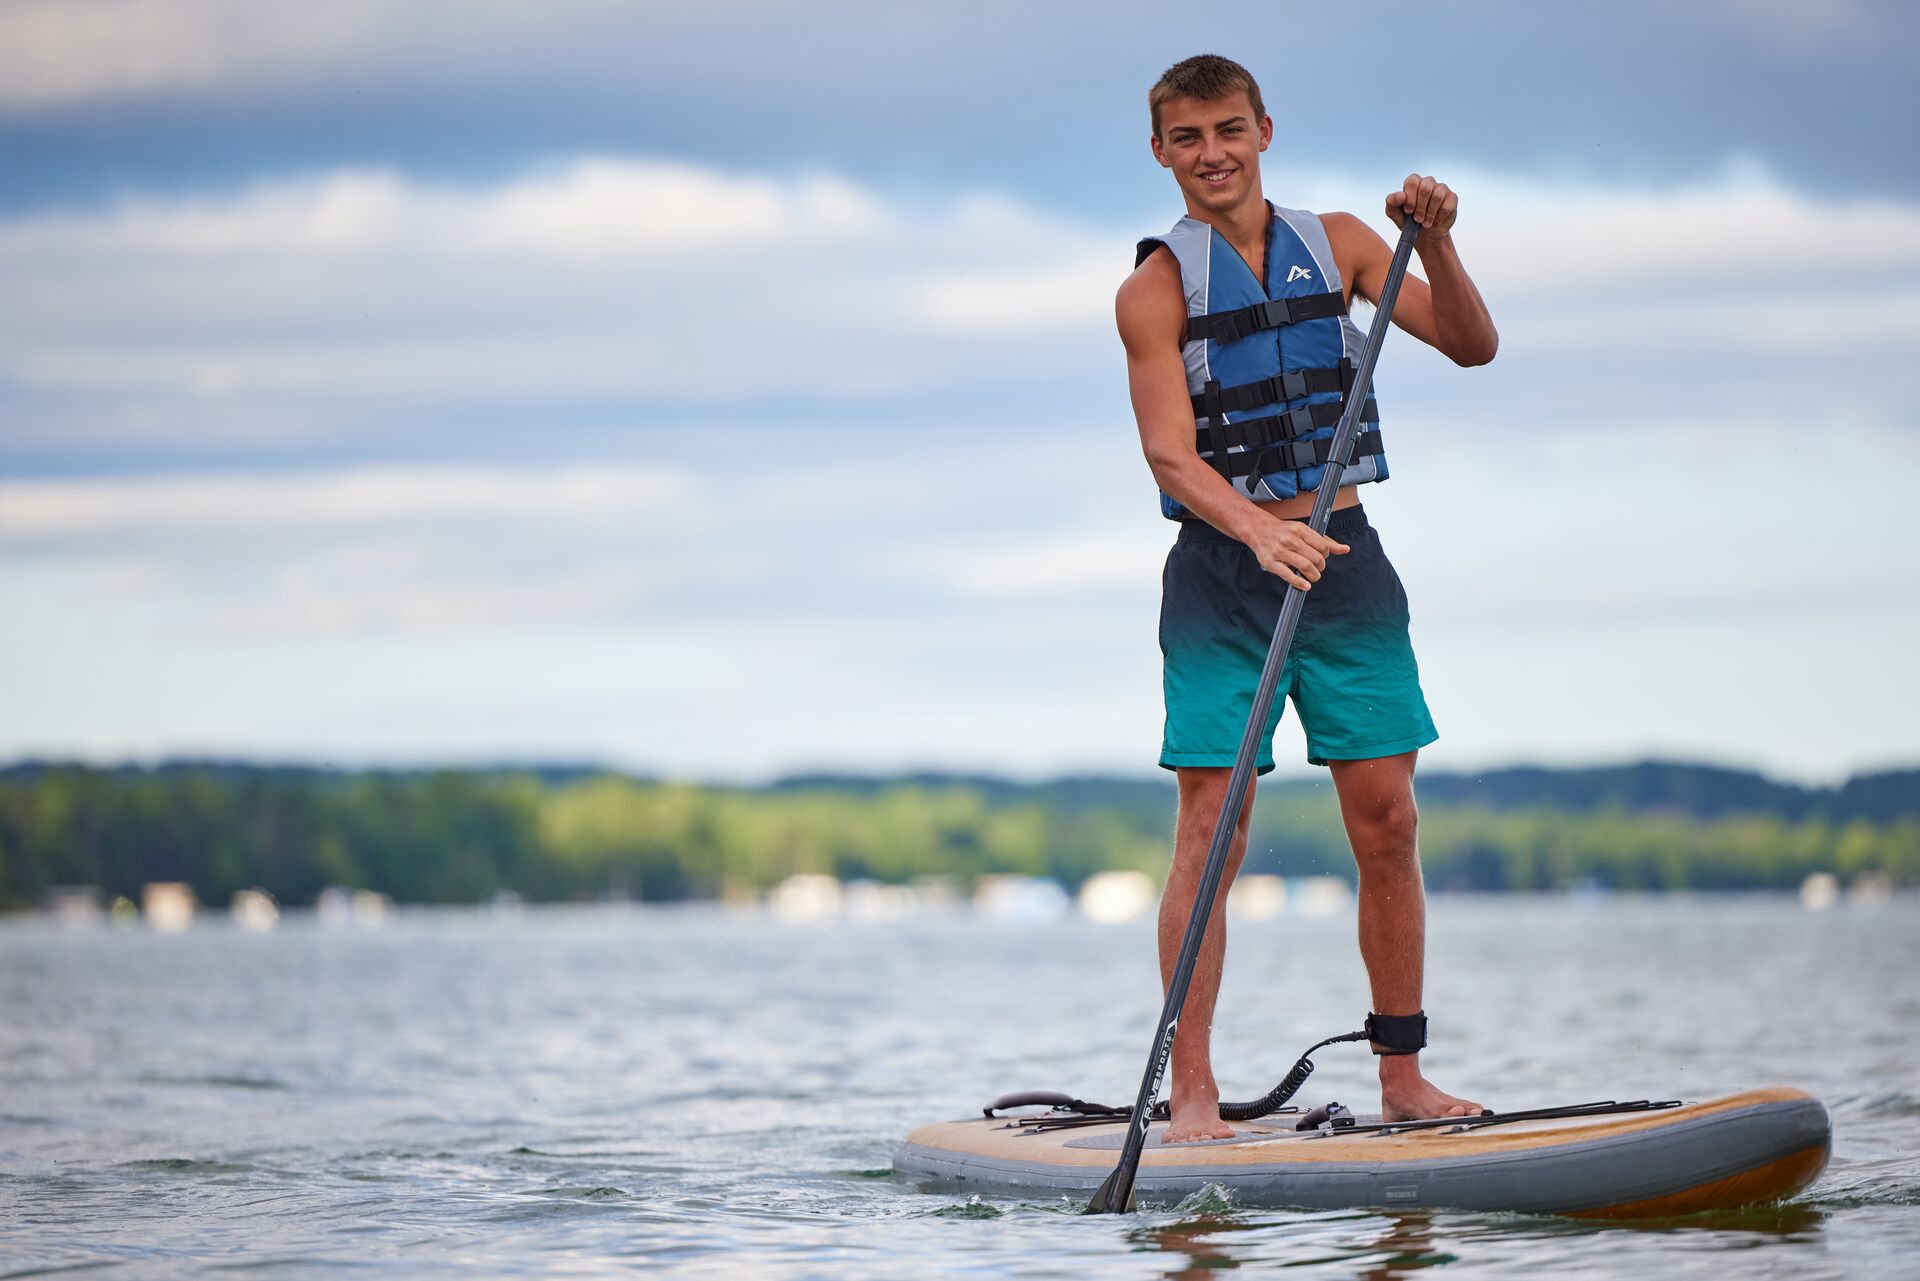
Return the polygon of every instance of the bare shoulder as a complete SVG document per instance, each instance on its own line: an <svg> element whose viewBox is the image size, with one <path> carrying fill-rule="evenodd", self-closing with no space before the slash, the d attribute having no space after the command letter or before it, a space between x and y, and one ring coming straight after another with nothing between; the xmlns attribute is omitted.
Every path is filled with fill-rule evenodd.
<svg viewBox="0 0 1920 1281"><path fill-rule="evenodd" d="M1379 234L1362 219L1349 212L1338 211L1318 215L1330 242L1338 253L1343 250L1356 255L1366 255L1376 247L1383 247L1385 242Z"/></svg>
<svg viewBox="0 0 1920 1281"><path fill-rule="evenodd" d="M1340 211L1318 215L1326 232L1337 266L1350 293L1390 255L1386 243L1377 232L1359 217L1351 213Z"/></svg>
<svg viewBox="0 0 1920 1281"><path fill-rule="evenodd" d="M1166 246L1160 246L1122 282L1116 296L1116 318L1122 339L1129 348L1143 348L1169 342L1179 345L1186 317L1186 305L1178 264Z"/></svg>

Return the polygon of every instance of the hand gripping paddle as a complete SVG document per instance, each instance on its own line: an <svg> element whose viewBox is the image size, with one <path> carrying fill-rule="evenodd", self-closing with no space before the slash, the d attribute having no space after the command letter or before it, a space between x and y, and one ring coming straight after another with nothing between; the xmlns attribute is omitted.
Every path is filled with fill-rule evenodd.
<svg viewBox="0 0 1920 1281"><path fill-rule="evenodd" d="M1223 872L1232 836L1252 776L1257 748L1304 603L1304 592L1289 584L1249 714L1191 912L1117 1166L1094 1194L1086 1213L1108 1213L1132 1211L1134 1181L1149 1128L1151 1106L1167 1068L1183 1005ZM1310 529L1324 535L1355 437L1366 393L1420 226L1412 216L1405 216L1353 383L1334 437L1309 521Z"/></svg>

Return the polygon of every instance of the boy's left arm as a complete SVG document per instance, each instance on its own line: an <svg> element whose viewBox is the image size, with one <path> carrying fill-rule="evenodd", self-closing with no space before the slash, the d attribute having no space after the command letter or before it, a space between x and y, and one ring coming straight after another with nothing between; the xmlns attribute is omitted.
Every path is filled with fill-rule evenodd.
<svg viewBox="0 0 1920 1281"><path fill-rule="evenodd" d="M1457 218L1458 195L1434 178L1414 174L1385 200L1386 213L1398 227L1410 215L1422 226L1415 245L1426 280L1410 273L1404 281L1393 316L1394 323L1464 367L1489 363L1498 351L1498 335L1488 309L1462 263L1450 232ZM1353 264L1347 275L1355 294L1376 301L1391 259L1391 249L1377 233L1352 214L1331 214L1322 219L1338 258Z"/></svg>

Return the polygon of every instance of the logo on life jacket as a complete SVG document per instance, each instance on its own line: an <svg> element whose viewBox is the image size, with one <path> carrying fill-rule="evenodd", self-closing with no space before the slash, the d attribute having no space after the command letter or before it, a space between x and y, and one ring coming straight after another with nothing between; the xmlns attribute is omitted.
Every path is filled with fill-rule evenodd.
<svg viewBox="0 0 1920 1281"><path fill-rule="evenodd" d="M1310 270L1296 264L1291 266L1285 283L1291 283L1297 280L1313 278Z"/></svg>

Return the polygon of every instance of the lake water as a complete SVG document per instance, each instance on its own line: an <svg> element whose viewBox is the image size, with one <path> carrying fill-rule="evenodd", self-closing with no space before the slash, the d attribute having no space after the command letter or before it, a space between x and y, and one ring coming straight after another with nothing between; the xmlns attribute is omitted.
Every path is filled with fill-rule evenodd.
<svg viewBox="0 0 1920 1281"><path fill-rule="evenodd" d="M1920 903L1809 912L1787 898L1437 898L1432 907L1429 1073L1443 1086L1504 1108L1612 1097L1705 1097L1763 1083L1795 1084L1824 1098L1835 1116L1834 1162L1806 1197L1784 1207L1635 1228L1501 1214L1249 1211L1211 1200L1134 1216L1084 1217L1063 1202L993 1203L915 1192L889 1178L890 1144L924 1120L964 1115L1009 1088L1056 1088L1123 1104L1138 1080L1158 1002L1149 925L1003 924L953 914L884 925L797 926L715 908L400 912L381 930L330 930L296 914L268 935L207 921L183 935L0 921L0 1277L85 1269L93 1276L609 1276L652 1270L711 1277L1171 1277L1286 1264L1311 1277L1618 1275L1920 1276ZM1313 1040L1356 1026L1367 1005L1350 920L1288 917L1234 926L1215 1054L1230 1096L1264 1091ZM1324 1051L1302 1100L1367 1104L1372 1056L1342 1046Z"/></svg>

